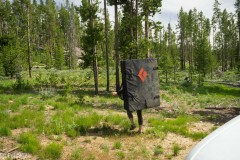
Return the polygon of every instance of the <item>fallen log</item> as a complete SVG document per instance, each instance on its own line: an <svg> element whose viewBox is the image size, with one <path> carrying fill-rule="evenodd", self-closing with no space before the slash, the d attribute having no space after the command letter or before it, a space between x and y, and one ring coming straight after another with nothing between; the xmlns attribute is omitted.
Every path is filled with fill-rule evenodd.
<svg viewBox="0 0 240 160"><path fill-rule="evenodd" d="M14 147L16 148L11 149L5 153L10 153L20 148L18 147Z"/></svg>
<svg viewBox="0 0 240 160"><path fill-rule="evenodd" d="M226 109L230 110L231 110L231 109L236 111L240 111L240 108L238 107L205 107L205 109L216 110L228 110Z"/></svg>

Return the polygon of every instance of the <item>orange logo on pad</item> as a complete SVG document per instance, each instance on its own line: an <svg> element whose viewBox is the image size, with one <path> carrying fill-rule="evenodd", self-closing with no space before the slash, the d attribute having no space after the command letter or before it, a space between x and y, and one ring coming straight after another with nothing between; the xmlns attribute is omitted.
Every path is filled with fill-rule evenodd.
<svg viewBox="0 0 240 160"><path fill-rule="evenodd" d="M138 75L142 82L144 82L148 74L147 73L144 69L143 67L142 67L139 72Z"/></svg>

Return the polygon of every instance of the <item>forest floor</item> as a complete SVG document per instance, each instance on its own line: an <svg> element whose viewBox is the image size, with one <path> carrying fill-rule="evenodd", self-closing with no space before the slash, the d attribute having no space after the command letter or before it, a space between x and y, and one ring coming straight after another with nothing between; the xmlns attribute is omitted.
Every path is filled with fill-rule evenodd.
<svg viewBox="0 0 240 160"><path fill-rule="evenodd" d="M183 160L191 149L202 139L214 130L231 119L239 115L239 111L234 108L240 108L240 88L218 84L206 83L199 87L193 86L184 87L179 84L167 84L161 83L160 93L161 97L161 107L156 109L148 109L143 111L144 125L144 129L142 134L137 134L137 128L133 131L129 131L130 124L123 106L123 102L118 97L114 97L101 86L99 95L95 96L91 83L79 81L76 85L81 87L73 87L59 77L59 82L53 86L53 84L49 85L41 84L41 88L37 83L22 81L20 91L16 86L20 84L10 80L0 80L0 159L60 159L83 160L122 159L151 160L155 159L166 160L170 159L175 160ZM223 109L206 109L206 107L215 108L225 108ZM134 118L136 125L137 123L136 112Z"/></svg>

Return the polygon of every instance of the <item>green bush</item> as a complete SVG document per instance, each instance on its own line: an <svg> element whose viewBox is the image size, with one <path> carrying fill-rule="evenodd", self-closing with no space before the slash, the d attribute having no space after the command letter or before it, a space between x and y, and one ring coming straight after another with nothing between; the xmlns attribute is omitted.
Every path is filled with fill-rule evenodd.
<svg viewBox="0 0 240 160"><path fill-rule="evenodd" d="M173 156L177 156L182 148L177 144L175 143L173 146Z"/></svg>
<svg viewBox="0 0 240 160"><path fill-rule="evenodd" d="M112 148L117 149L121 149L122 146L121 142L118 141L114 143L114 147Z"/></svg>
<svg viewBox="0 0 240 160"><path fill-rule="evenodd" d="M163 148L160 146L156 146L153 151L155 156L157 156L163 153Z"/></svg>
<svg viewBox="0 0 240 160"><path fill-rule="evenodd" d="M120 159L124 159L125 157L125 156L124 152L120 151L116 153L116 156Z"/></svg>
<svg viewBox="0 0 240 160"><path fill-rule="evenodd" d="M0 136L10 136L11 135L11 131L10 128L3 125L4 126L0 126Z"/></svg>
<svg viewBox="0 0 240 160"><path fill-rule="evenodd" d="M117 114L113 115L109 115L105 117L105 121L111 124L116 125L120 125L123 120L124 119L126 119L124 117Z"/></svg>
<svg viewBox="0 0 240 160"><path fill-rule="evenodd" d="M10 121L9 119L9 124L10 128L14 129L19 128L27 127L29 128L31 127L35 129L39 129L43 127L44 123L44 115L43 111L39 111L37 112L32 110L26 109L19 114L17 114L11 117Z"/></svg>
<svg viewBox="0 0 240 160"><path fill-rule="evenodd" d="M56 86L59 82L60 81L58 77L58 74L54 73L56 72L51 72L50 74L49 81L51 86Z"/></svg>
<svg viewBox="0 0 240 160"><path fill-rule="evenodd" d="M49 89L42 89L40 92L41 98L44 100L49 99L55 96L55 89L51 88L47 88Z"/></svg>
<svg viewBox="0 0 240 160"><path fill-rule="evenodd" d="M109 146L106 144L102 144L101 147L101 149L105 152L109 152Z"/></svg>
<svg viewBox="0 0 240 160"><path fill-rule="evenodd" d="M198 121L198 119L197 117L193 117L186 115L181 115L174 119L165 120L161 120L154 118L149 119L150 126L154 127L153 131L154 130L156 130L153 132L159 133L163 132L166 133L171 132L173 133L182 135L186 137L190 137L195 140L198 140L203 138L208 134L204 133L193 133L189 132L188 127L188 125L189 123ZM149 132L151 133L154 131Z"/></svg>
<svg viewBox="0 0 240 160"><path fill-rule="evenodd" d="M24 133L20 135L18 139L18 141L21 145L20 149L24 152L34 154L38 153L40 149L41 148L40 143L36 135L35 135L31 133Z"/></svg>
<svg viewBox="0 0 240 160"><path fill-rule="evenodd" d="M71 82L67 81L67 82L64 88L64 95L66 96L72 92L73 88Z"/></svg>
<svg viewBox="0 0 240 160"><path fill-rule="evenodd" d="M52 143L50 144L44 148L41 156L43 159L47 159L56 160L60 159L62 152L63 146L59 144L55 143Z"/></svg>
<svg viewBox="0 0 240 160"><path fill-rule="evenodd" d="M87 131L90 127L99 125L102 118L101 116L96 113L94 113L88 116L86 116L78 117L76 121L76 130L81 134L86 134Z"/></svg>
<svg viewBox="0 0 240 160"><path fill-rule="evenodd" d="M83 160L84 159L82 155L83 149L81 148L77 148L79 149L74 150L71 156L71 160Z"/></svg>
<svg viewBox="0 0 240 160"><path fill-rule="evenodd" d="M20 74L17 74L16 79L16 81L13 85L13 89L18 90L29 90L33 88L29 81L28 80L24 80Z"/></svg>

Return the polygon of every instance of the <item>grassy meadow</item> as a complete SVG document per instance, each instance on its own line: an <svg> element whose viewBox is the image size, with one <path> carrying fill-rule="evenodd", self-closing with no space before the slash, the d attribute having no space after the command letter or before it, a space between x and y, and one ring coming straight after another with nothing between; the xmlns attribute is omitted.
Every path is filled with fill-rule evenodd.
<svg viewBox="0 0 240 160"><path fill-rule="evenodd" d="M10 79L0 76L0 158L13 159L17 156L27 156L27 159L61 159L80 160L115 159L183 159L195 144L206 136L215 129L230 119L239 114L236 108L240 108L240 88L229 85L220 84L213 80L204 82L202 85L192 84L187 84L183 81L185 73L179 73L175 83L172 79L167 85L164 81L164 77L160 73L160 85L161 107L157 109L152 109L144 110L143 114L144 120L144 134L138 134L134 131L129 131L130 123L124 110L122 100L117 97L113 97L110 93L105 91L105 72L100 69L99 82L100 92L98 96L94 95L93 75L91 69L68 71L62 71L38 69L33 71L33 79L28 79L27 72L23 72L19 78L15 79ZM215 79L237 83L238 76L230 72L224 75L220 78L215 77ZM224 110L212 110L204 109L207 107L224 107ZM110 84L114 84L115 79L111 70ZM137 124L136 114L134 114L135 122ZM112 85L110 90L114 91L114 86Z"/></svg>

